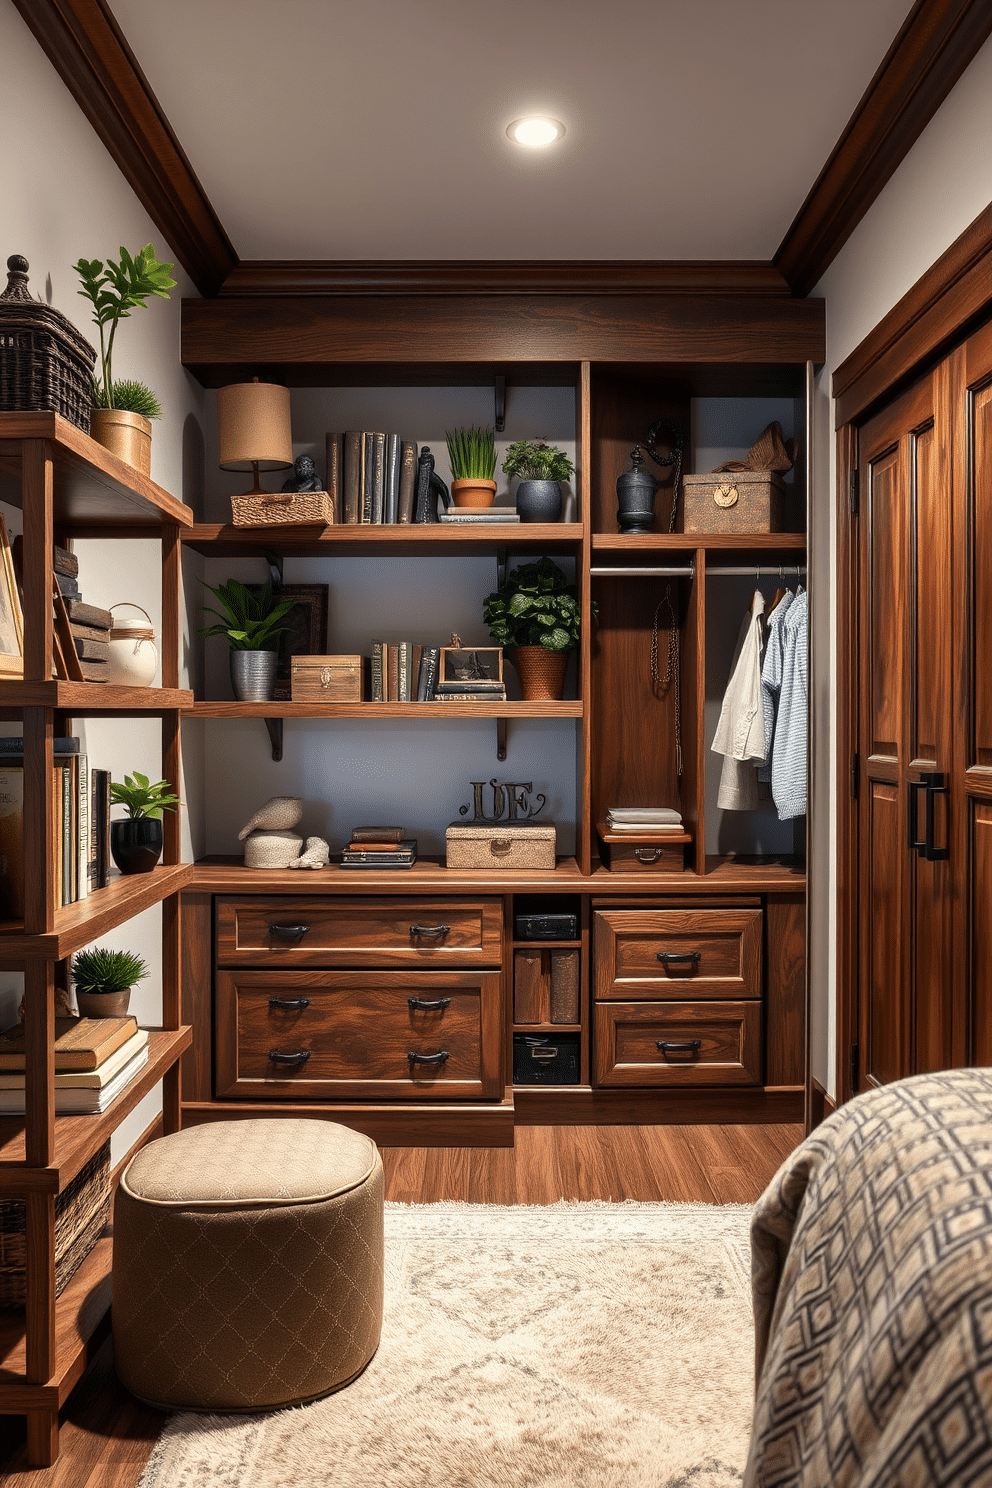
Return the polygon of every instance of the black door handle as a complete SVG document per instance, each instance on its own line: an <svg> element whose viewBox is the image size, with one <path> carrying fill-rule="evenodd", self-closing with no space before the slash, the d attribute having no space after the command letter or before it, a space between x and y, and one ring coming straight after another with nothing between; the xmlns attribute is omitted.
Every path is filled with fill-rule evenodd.
<svg viewBox="0 0 992 1488"><path fill-rule="evenodd" d="M311 1049L302 1049L294 1051L281 1051L277 1049L268 1050L268 1059L275 1064L298 1066L305 1064L311 1057Z"/></svg>
<svg viewBox="0 0 992 1488"><path fill-rule="evenodd" d="M288 999L276 997L269 998L269 1007L274 1009L295 1011L304 1009L310 1006L311 1001L308 997L301 997L294 999Z"/></svg>
<svg viewBox="0 0 992 1488"><path fill-rule="evenodd" d="M662 952L656 953L657 960L666 966L672 964L683 963L698 964L701 960L701 954L698 950L686 953L678 953Z"/></svg>
<svg viewBox="0 0 992 1488"><path fill-rule="evenodd" d="M409 931L411 938L432 938L441 939L449 933L451 926L442 923L433 925L410 924Z"/></svg>
<svg viewBox="0 0 992 1488"><path fill-rule="evenodd" d="M309 932L310 926L302 923L294 924L270 923L268 928L271 936L278 939L295 940L299 939Z"/></svg>
<svg viewBox="0 0 992 1488"><path fill-rule="evenodd" d="M919 798L919 793L927 789L926 776L917 781L908 781L909 794L908 813L908 847L910 851L916 850L921 856L926 850L926 839L917 839Z"/></svg>
<svg viewBox="0 0 992 1488"><path fill-rule="evenodd" d="M940 861L947 860L949 856L949 848L937 848L934 843L935 816L934 803L936 795L948 795L948 790L943 772L930 772L922 777L926 784L924 858L928 861Z"/></svg>
<svg viewBox="0 0 992 1488"><path fill-rule="evenodd" d="M695 1054L701 1046L701 1039L697 1038L682 1042L661 1040L656 1042L656 1048L665 1054L674 1053L686 1053Z"/></svg>
<svg viewBox="0 0 992 1488"><path fill-rule="evenodd" d="M450 1006L451 998L443 997L433 1000L425 1000L415 997L408 997L408 1006L413 1010L445 1010Z"/></svg>
<svg viewBox="0 0 992 1488"><path fill-rule="evenodd" d="M445 1063L449 1057L449 1051L443 1050L439 1052L431 1055L424 1055L415 1051L408 1052L407 1057L410 1062L414 1064L440 1065Z"/></svg>

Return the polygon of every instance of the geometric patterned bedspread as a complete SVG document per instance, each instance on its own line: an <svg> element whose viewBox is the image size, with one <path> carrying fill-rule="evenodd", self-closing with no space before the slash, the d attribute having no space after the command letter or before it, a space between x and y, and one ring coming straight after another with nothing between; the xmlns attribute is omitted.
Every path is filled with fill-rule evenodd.
<svg viewBox="0 0 992 1488"><path fill-rule="evenodd" d="M752 1282L756 1331L756 1408L745 1482L748 1488L846 1488L931 1488L935 1485L992 1485L992 1069L969 1069L913 1077L858 1096L821 1124L784 1164L757 1205L752 1227Z"/></svg>

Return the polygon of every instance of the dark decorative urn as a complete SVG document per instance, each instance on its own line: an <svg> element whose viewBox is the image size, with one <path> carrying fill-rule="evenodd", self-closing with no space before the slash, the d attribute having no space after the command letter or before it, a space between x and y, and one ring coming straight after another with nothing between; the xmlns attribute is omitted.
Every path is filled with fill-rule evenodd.
<svg viewBox="0 0 992 1488"><path fill-rule="evenodd" d="M654 504L659 482L643 467L640 446L636 445L631 453L632 468L621 474L616 482L618 501L618 525L621 533L645 533L651 531L654 521Z"/></svg>

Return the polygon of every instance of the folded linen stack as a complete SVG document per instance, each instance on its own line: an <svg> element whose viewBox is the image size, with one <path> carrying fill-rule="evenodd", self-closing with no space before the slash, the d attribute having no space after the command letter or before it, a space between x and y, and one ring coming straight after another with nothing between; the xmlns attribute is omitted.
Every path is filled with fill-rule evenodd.
<svg viewBox="0 0 992 1488"><path fill-rule="evenodd" d="M680 812L670 808L641 807L611 808L607 814L607 825L611 833L650 835L680 834L684 831Z"/></svg>

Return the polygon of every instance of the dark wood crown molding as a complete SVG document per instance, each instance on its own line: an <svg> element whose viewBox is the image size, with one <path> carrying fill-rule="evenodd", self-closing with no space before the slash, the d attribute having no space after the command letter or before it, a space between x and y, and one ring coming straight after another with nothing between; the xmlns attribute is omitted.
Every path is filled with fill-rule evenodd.
<svg viewBox="0 0 992 1488"><path fill-rule="evenodd" d="M105 0L14 0L14 4L137 196L202 294L214 295L237 262L237 256L195 174Z"/></svg>
<svg viewBox="0 0 992 1488"><path fill-rule="evenodd" d="M836 369L832 379L836 427L861 419L881 400L923 368L982 319L988 319L992 310L992 206L985 209Z"/></svg>
<svg viewBox="0 0 992 1488"><path fill-rule="evenodd" d="M360 261L250 260L236 264L220 289L221 296L352 296L593 295L724 294L787 295L790 290L781 272L768 263L757 261L496 261L456 260L422 261L404 260Z"/></svg>
<svg viewBox="0 0 992 1488"><path fill-rule="evenodd" d="M987 0L917 0L773 259L795 295L808 295L841 249L986 40L992 35L992 4Z"/></svg>

